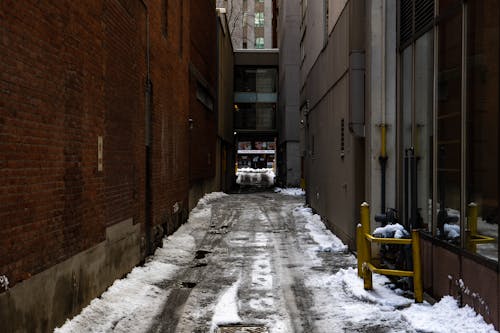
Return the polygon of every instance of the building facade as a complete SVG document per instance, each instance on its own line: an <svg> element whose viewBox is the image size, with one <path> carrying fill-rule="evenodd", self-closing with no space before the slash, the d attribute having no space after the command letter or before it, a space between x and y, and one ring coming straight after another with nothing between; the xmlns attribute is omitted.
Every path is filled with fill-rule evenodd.
<svg viewBox="0 0 500 333"><path fill-rule="evenodd" d="M278 48L280 49L279 66L279 85L280 89L277 119L278 128L277 175L277 183L283 186L287 186L296 187L300 186L302 176L299 137L300 113L300 44L296 42L300 40L301 9L299 1L283 1L277 1L277 10L278 14L277 23Z"/></svg>
<svg viewBox="0 0 500 333"><path fill-rule="evenodd" d="M218 50L218 97L217 101L218 109L218 129L217 176L221 191L230 191L235 181L235 172L234 168L235 164L235 140L233 124L234 115L233 110L234 104L233 100L234 74L234 53L227 15L224 11L219 9L218 14L217 36Z"/></svg>
<svg viewBox="0 0 500 333"><path fill-rule="evenodd" d="M233 43L234 49L267 49L276 47L273 43L275 35L275 29L273 29L273 9L275 5L274 0L217 0L217 7L226 9L229 24L229 28Z"/></svg>
<svg viewBox="0 0 500 333"><path fill-rule="evenodd" d="M87 3L10 2L0 5L2 38L0 49L2 79L0 83L0 219L2 226L0 237L0 276L2 281L0 293L0 319L4 331L49 331L77 313L94 298L141 261L160 244L163 235L172 233L186 220L189 210L204 192L218 189L215 179L216 124L216 22L215 1L152 0L144 1L100 0ZM203 150L193 150L195 140L204 140Z"/></svg>
<svg viewBox="0 0 500 333"><path fill-rule="evenodd" d="M362 201L370 202L372 227L378 227L373 216L396 208L399 220L408 229L421 228L422 242L422 259L425 291L436 298L451 294L462 304L468 304L498 328L500 320L499 302L500 296L498 254L498 220L500 184L498 178L499 120L499 4L495 1L426 0L322 1L302 0L301 47L301 87L302 155L305 160L305 173L308 203L323 216L330 228L353 248L359 207ZM473 241L480 238L485 242L478 244Z"/></svg>
<svg viewBox="0 0 500 333"><path fill-rule="evenodd" d="M278 49L269 50L236 50L235 55L234 78L234 131L236 147L236 163L238 168L252 168L256 169L275 168L277 128L276 117L278 98Z"/></svg>

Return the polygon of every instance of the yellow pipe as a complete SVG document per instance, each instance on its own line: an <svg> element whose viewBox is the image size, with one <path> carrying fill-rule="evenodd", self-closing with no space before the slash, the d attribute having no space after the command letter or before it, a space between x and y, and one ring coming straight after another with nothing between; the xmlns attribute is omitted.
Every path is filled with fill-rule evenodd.
<svg viewBox="0 0 500 333"><path fill-rule="evenodd" d="M469 209L468 224L471 235L472 236L476 235L477 233L477 226L478 212L478 208L476 203L472 202L468 205Z"/></svg>
<svg viewBox="0 0 500 333"><path fill-rule="evenodd" d="M366 234L365 236L367 240L371 241L371 242L387 244L395 244L408 245L412 244L412 240L410 239L389 238L383 238L375 237L369 234Z"/></svg>
<svg viewBox="0 0 500 333"><path fill-rule="evenodd" d="M366 201L361 204L360 217L362 228L362 230L364 234L370 234L371 232L370 228L369 211L369 205Z"/></svg>
<svg viewBox="0 0 500 333"><path fill-rule="evenodd" d="M478 216L477 210L477 206L474 202L470 202L468 206L469 209L468 214L467 225L468 223L468 229L466 232L466 239L467 243L466 244L467 250L468 250L473 253L477 253L477 246L472 240L477 233L477 214Z"/></svg>
<svg viewBox="0 0 500 333"><path fill-rule="evenodd" d="M362 278L363 276L363 265L365 261L363 254L363 232L361 224L358 224L356 228L356 242L357 254L357 258L358 276Z"/></svg>
<svg viewBox="0 0 500 333"><path fill-rule="evenodd" d="M418 230L412 230L412 240L413 270L413 275L414 295L416 303L423 303L423 292L422 273L420 251L420 234Z"/></svg>
<svg viewBox="0 0 500 333"><path fill-rule="evenodd" d="M362 266L362 270L364 281L364 288L368 290L373 288L372 276L372 272L370 270L366 269L365 265L371 263L371 244L365 237L361 237L362 257L363 261ZM364 201L361 205L360 217L361 221L361 226L362 234L365 235L370 234L370 225L369 214L370 216L369 208L369 204Z"/></svg>
<svg viewBox="0 0 500 333"><path fill-rule="evenodd" d="M384 123L380 125L381 129L381 157L383 158L387 157L386 148L386 131L387 127L385 123Z"/></svg>
<svg viewBox="0 0 500 333"><path fill-rule="evenodd" d="M471 236L470 242L473 244L484 244L489 243L496 242L496 239L491 237L480 235L476 234L478 235Z"/></svg>
<svg viewBox="0 0 500 333"><path fill-rule="evenodd" d="M375 267L372 263L367 263L366 266L368 270L374 273L385 275L398 276L414 277L414 272L412 271L397 270L389 269L384 269Z"/></svg>

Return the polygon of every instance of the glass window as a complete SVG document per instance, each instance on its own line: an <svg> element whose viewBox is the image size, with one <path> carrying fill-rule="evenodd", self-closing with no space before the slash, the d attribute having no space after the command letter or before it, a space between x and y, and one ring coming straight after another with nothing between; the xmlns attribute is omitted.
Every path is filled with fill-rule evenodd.
<svg viewBox="0 0 500 333"><path fill-rule="evenodd" d="M415 66L414 89L415 93L414 102L415 113L414 142L415 155L417 160L417 198L418 216L421 220L425 229L431 231L432 214L433 164L433 79L434 67L434 31L429 31L415 42Z"/></svg>
<svg viewBox="0 0 500 333"><path fill-rule="evenodd" d="M234 109L234 115L235 129L258 130L275 130L275 104L267 103L238 103Z"/></svg>
<svg viewBox="0 0 500 333"><path fill-rule="evenodd" d="M454 15L439 24L438 57L438 94L437 127L437 171L438 205L437 228L436 232L439 238L456 245L460 245L461 191L461 132L462 82L461 78L462 58L462 13L457 11Z"/></svg>
<svg viewBox="0 0 500 333"><path fill-rule="evenodd" d="M255 48L258 49L264 49L264 38L262 37L258 37L256 38L255 39Z"/></svg>
<svg viewBox="0 0 500 333"><path fill-rule="evenodd" d="M491 1L477 0L468 2L467 69L468 84L467 109L467 174L466 178L467 200L469 207L467 235L467 248L471 251L492 259L498 262L499 190L500 186L499 167L499 89L499 67L500 57L498 44L499 38L499 1ZM492 237L489 243L475 245L470 240L475 238L475 234Z"/></svg>
<svg viewBox="0 0 500 333"><path fill-rule="evenodd" d="M431 232L432 210L432 176L433 114L433 33L432 29L415 42L403 50L401 57L401 148L400 152L403 176L401 187L403 200L401 210L402 222L409 228L418 227Z"/></svg>
<svg viewBox="0 0 500 333"><path fill-rule="evenodd" d="M255 21L254 23L255 27L263 27L264 25L264 13L262 12L256 12L255 15Z"/></svg>
<svg viewBox="0 0 500 333"><path fill-rule="evenodd" d="M277 72L276 68L260 68L241 66L235 66L235 92L248 92L269 93L273 93L277 91Z"/></svg>

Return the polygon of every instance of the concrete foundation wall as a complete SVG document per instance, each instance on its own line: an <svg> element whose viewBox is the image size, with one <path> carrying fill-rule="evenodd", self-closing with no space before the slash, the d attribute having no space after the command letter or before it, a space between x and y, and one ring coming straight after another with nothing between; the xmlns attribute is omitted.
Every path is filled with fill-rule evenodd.
<svg viewBox="0 0 500 333"><path fill-rule="evenodd" d="M110 286L114 280L127 273L141 261L141 245L143 241L140 231L140 224L133 224L132 218L106 228L106 240L93 247L74 256L18 284L4 293L0 294L0 320L3 332L49 332L55 327L62 325L66 319L74 316L94 298L98 296Z"/></svg>

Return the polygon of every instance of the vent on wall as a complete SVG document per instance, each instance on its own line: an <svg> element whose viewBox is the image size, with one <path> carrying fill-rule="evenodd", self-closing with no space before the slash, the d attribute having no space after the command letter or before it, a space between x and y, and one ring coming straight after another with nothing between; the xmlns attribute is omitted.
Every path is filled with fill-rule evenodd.
<svg viewBox="0 0 500 333"><path fill-rule="evenodd" d="M404 46L411 41L411 40L432 27L434 16L434 6L435 0L400 0L399 16L399 40L400 46Z"/></svg>

